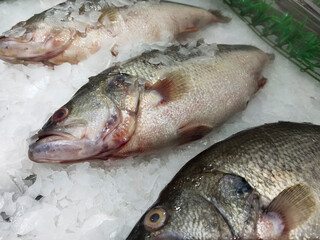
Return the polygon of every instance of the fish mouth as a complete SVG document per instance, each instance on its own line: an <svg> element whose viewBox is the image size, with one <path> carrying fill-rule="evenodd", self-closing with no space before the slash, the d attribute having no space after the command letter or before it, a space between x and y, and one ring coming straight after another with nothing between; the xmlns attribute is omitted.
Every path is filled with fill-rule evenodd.
<svg viewBox="0 0 320 240"><path fill-rule="evenodd" d="M87 161L92 160L97 160L101 158L97 157L103 148L103 141L101 141L101 136L95 139L89 139L84 135L79 138L69 133L60 131L43 131L45 132L40 132L32 137L31 136L31 141L28 152L29 159L35 162L42 163L63 163L67 164L77 162Z"/></svg>
<svg viewBox="0 0 320 240"><path fill-rule="evenodd" d="M77 138L71 134L66 132L56 131L48 131L44 132L40 132L31 138L32 139L36 139L35 143L36 141L37 143L41 142L51 142L67 140L68 141L72 141L77 140Z"/></svg>
<svg viewBox="0 0 320 240"><path fill-rule="evenodd" d="M13 31L16 29L8 30L8 33L3 33L4 35L0 36L0 59L11 63L32 62L37 62L46 60L55 57L61 53L70 45L74 38L76 31L72 29L64 29L53 31L49 33L25 33L21 36L11 36L9 31Z"/></svg>
<svg viewBox="0 0 320 240"><path fill-rule="evenodd" d="M71 134L66 132L58 131L43 131L45 132L40 132L32 137L31 138L31 142L28 153L29 157L32 161L44 163L61 162L61 159L67 160L69 159L73 159L84 149L85 145L83 142Z"/></svg>

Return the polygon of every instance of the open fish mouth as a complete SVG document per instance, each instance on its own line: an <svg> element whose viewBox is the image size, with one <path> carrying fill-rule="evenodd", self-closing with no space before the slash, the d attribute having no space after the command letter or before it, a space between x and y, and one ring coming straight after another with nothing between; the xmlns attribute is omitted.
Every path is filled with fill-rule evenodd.
<svg viewBox="0 0 320 240"><path fill-rule="evenodd" d="M38 32L40 33L25 33L21 36L16 36L14 33L10 35L10 31L14 31L16 29L12 29L0 36L0 59L13 63L27 61L41 61L55 57L61 53L70 45L74 38L76 31L72 29L62 29L51 31L48 33Z"/></svg>
<svg viewBox="0 0 320 240"><path fill-rule="evenodd" d="M77 140L77 138L71 134L65 132L57 131L47 131L45 132L39 133L32 137L31 139L34 140L36 139L36 143L50 142L61 141L72 141Z"/></svg>
<svg viewBox="0 0 320 240"><path fill-rule="evenodd" d="M57 159L61 158L61 153L64 153L66 159L72 159L79 154L76 154L83 150L83 144L74 144L80 140L71 134L65 132L57 131L47 131L45 132L39 133L35 135L31 138L31 142L28 153L30 159L36 162L57 162Z"/></svg>
<svg viewBox="0 0 320 240"><path fill-rule="evenodd" d="M97 155L100 153L103 147L101 139L101 136L93 140L88 139L82 133L80 137L75 136L67 132L57 131L41 131L30 139L31 143L29 146L28 157L33 161L41 163L71 163L83 161L95 160Z"/></svg>

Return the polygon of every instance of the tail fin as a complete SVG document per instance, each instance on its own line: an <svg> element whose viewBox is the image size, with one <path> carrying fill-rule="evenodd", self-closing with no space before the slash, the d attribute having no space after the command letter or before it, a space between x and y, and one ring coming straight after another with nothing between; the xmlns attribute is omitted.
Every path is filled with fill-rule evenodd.
<svg viewBox="0 0 320 240"><path fill-rule="evenodd" d="M223 23L227 23L231 21L231 18L223 15L219 10L209 10L209 12L210 12L215 16L216 16L219 22Z"/></svg>
<svg viewBox="0 0 320 240"><path fill-rule="evenodd" d="M268 57L271 63L272 62L273 62L275 58L275 54L271 53L267 53Z"/></svg>

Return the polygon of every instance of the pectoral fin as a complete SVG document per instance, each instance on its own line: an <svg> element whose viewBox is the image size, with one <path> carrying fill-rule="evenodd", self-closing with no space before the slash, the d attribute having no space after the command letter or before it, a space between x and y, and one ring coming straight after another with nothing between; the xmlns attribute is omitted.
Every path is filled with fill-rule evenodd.
<svg viewBox="0 0 320 240"><path fill-rule="evenodd" d="M162 99L161 104L171 101L174 101L182 98L188 91L187 77L181 69L165 74L164 78L162 80L158 80L155 84L150 87L149 90L154 90L158 92L161 95Z"/></svg>
<svg viewBox="0 0 320 240"><path fill-rule="evenodd" d="M203 124L204 125L187 125L182 127L178 129L178 134L180 138L180 143L181 145L184 144L200 139L211 131L213 128L212 126Z"/></svg>
<svg viewBox="0 0 320 240"><path fill-rule="evenodd" d="M257 228L259 238L264 239L285 239L289 232L305 222L306 222L315 211L316 209L316 201L311 189L307 185L303 184L297 184L282 191L269 205L264 212L259 220Z"/></svg>

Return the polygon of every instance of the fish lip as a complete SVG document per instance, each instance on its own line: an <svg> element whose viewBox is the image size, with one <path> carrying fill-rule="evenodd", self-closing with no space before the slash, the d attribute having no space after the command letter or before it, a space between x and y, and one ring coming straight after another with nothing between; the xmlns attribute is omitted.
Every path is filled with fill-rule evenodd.
<svg viewBox="0 0 320 240"><path fill-rule="evenodd" d="M74 143L73 141L66 140L61 138L62 135L50 135L49 137L45 137L44 139L50 138L48 139L50 141L37 141L29 145L28 156L32 161L42 163L53 163L57 162L58 163L62 161L66 161L70 158L70 154L71 156L77 152L82 150L82 146ZM44 157L43 152L49 151L49 153L53 151L53 153L56 148L54 143L57 143L57 147L58 149L62 147L68 149L66 156L66 159L57 159L53 156L48 156ZM51 140L54 138L57 137L56 141ZM50 136L54 136L52 138Z"/></svg>
<svg viewBox="0 0 320 240"><path fill-rule="evenodd" d="M54 130L56 131L46 131L40 132L32 137L29 146L28 155L29 159L35 162L42 163L57 163L68 164L78 162L101 159L96 157L95 157L100 151L102 145L98 143L97 139L93 140L87 139L85 135L80 138L78 138L69 133L64 132ZM92 153L87 154L85 153L89 151Z"/></svg>
<svg viewBox="0 0 320 240"><path fill-rule="evenodd" d="M70 141L74 140L78 140L76 137L69 133L61 131L54 130L50 131L41 131L37 134L30 138L36 141L33 143L48 142L48 141L52 142L64 140Z"/></svg>
<svg viewBox="0 0 320 240"><path fill-rule="evenodd" d="M37 150L43 148L41 149L48 147L53 144L57 142L63 143L67 145L68 143L78 139L71 134L66 132L59 131L55 131L51 130L53 131L41 131L33 136L32 136L30 140L31 140L29 147L28 154L29 159L33 161L41 163L44 163L61 162L58 160L47 158L37 157ZM72 150L81 150L81 147L76 146L72 148L74 149Z"/></svg>

